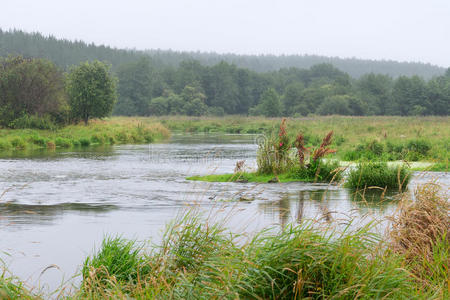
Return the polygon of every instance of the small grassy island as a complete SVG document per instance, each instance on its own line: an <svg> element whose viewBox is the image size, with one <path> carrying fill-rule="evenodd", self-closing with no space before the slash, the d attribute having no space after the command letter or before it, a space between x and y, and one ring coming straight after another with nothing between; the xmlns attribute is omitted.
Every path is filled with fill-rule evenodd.
<svg viewBox="0 0 450 300"><path fill-rule="evenodd" d="M244 161L237 162L236 167L233 174L197 176L187 177L188 180L215 182L264 182L268 183L301 181L302 182L339 182L342 178L342 173L343 169L339 167L338 161L334 160L324 160L324 156L337 152L329 147L332 141L333 131L331 131L324 137L320 146L313 150L309 148L305 147L305 141L304 136L301 132L296 135L295 139L287 134L286 119L282 119L278 134L269 134L259 145L257 156L258 171L254 172L248 172L245 170Z"/></svg>
<svg viewBox="0 0 450 300"><path fill-rule="evenodd" d="M219 174L187 177L187 180L212 182L237 182L241 183L254 182L265 183L288 182L316 182L336 183L342 181L344 168L340 167L338 159L324 159L325 155L333 154L337 151L328 147L332 144L333 131L329 132L323 139L320 145L315 150L305 146L305 139L303 133L298 133L294 138L287 133L286 119L283 119L277 135L269 134L259 146L257 157L258 171L249 173L245 168L244 161L238 161L233 174ZM386 162L366 161L360 161L355 168L351 168L345 182L345 186L355 190L373 187L397 189L401 191L405 189L411 177L411 172L405 164L390 167Z"/></svg>

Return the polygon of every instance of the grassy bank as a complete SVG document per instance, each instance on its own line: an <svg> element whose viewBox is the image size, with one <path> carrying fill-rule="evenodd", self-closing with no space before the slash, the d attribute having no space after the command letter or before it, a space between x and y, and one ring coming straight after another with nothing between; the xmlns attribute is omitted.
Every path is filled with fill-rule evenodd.
<svg viewBox="0 0 450 300"><path fill-rule="evenodd" d="M433 170L448 171L448 157L450 149L450 117L398 117L389 116L383 117L375 116L371 117L325 116L293 118L288 119L289 133L294 135L298 132L303 132L307 148L319 144L322 137L332 129L335 135L332 147L339 147L338 158L345 161L355 161L361 159L392 161L398 160L417 161L427 161L439 163ZM174 132L188 132L201 133L212 132L254 134L262 134L278 128L279 118L244 117L236 116L228 116L223 118L193 117L171 117L151 118L152 121L158 121Z"/></svg>
<svg viewBox="0 0 450 300"><path fill-rule="evenodd" d="M81 124L67 126L59 129L51 130L23 129L0 129L0 151L18 151L40 149L50 149L61 148L84 147L94 145L128 144L149 143L168 138L170 134L169 130L160 123L156 122L146 122L133 118L113 118L105 120L91 120L88 126Z"/></svg>

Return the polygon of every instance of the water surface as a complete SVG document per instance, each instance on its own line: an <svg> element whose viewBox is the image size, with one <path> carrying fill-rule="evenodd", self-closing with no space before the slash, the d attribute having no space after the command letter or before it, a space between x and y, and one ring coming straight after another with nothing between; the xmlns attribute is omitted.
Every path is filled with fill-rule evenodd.
<svg viewBox="0 0 450 300"><path fill-rule="evenodd" d="M128 238L158 242L165 225L190 205L195 205L214 215L228 216L232 230L250 232L275 224L285 224L311 218L334 222L345 222L350 218L356 218L356 222L360 222L362 217L368 214L377 218L393 212L396 201L389 193L382 201L355 201L348 190L335 185L299 183L267 184L245 183L209 183L185 181L186 176L233 172L236 161L244 159L250 168L255 168L256 137L249 135L176 135L167 143L147 145L126 145L53 152L41 151L24 155L10 155L0 160L0 215L0 257L10 271L34 287L53 290L77 273L85 257L98 247L105 235L121 235ZM419 182L425 182L435 177L448 188L450 180L449 173L436 173L432 175L415 176L410 189ZM49 265L54 267L41 274Z"/></svg>

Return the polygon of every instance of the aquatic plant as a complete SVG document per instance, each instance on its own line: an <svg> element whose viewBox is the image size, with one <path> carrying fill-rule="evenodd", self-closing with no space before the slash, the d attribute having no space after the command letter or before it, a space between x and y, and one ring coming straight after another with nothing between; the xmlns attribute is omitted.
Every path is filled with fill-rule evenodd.
<svg viewBox="0 0 450 300"><path fill-rule="evenodd" d="M361 162L354 168L349 171L346 181L345 186L354 189L362 189L372 187L399 189L400 191L405 190L412 174L407 166L403 164L395 166L390 166L385 162Z"/></svg>

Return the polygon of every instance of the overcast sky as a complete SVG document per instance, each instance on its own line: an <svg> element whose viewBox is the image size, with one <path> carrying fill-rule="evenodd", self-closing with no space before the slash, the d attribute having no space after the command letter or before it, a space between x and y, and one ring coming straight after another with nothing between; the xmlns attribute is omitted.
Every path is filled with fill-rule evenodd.
<svg viewBox="0 0 450 300"><path fill-rule="evenodd" d="M13 28L50 34L59 38L76 39L123 48L215 51L221 53L258 54L314 54L330 56L367 58L372 59L389 59L403 61L418 61L435 64L446 67L450 67L450 0L241 0L162 0L158 1L146 0L0 0L0 27L4 30Z"/></svg>

